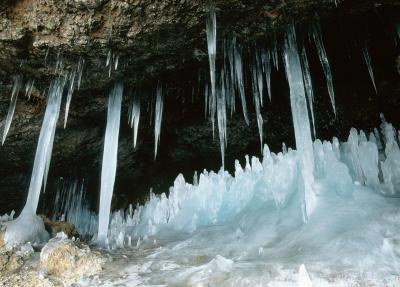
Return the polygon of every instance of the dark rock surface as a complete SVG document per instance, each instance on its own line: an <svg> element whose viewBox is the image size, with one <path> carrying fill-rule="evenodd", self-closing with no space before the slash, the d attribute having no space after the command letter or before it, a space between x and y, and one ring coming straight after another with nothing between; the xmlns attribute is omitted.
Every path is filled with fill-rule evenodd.
<svg viewBox="0 0 400 287"><path fill-rule="evenodd" d="M1 132L8 109L13 75L22 74L25 82L29 79L35 79L35 88L29 101L21 91L9 134L0 152L0 214L23 206L26 196L37 140L46 104L44 93L53 76L56 59L62 59L67 70L82 56L85 61L81 90L75 92L72 100L67 128L63 130L63 106L55 138L46 199L55 188L55 181L59 176L85 177L95 206L99 188L103 140L106 121L106 98L115 79L123 78L125 87L119 146L117 178L113 205L118 208L138 199L143 199L151 186L156 191L165 191L177 173L183 171L186 178L190 179L194 170L218 169L220 162L218 137L213 139L210 121L204 119L203 84L198 82L198 74L208 78L208 69L205 25L206 1L92 0L24 0L12 1L0 2L0 100ZM223 37L234 33L249 50L255 45L263 45L275 34L277 39L288 23L294 21L299 24L299 30L304 32L312 21L320 19L323 28L325 43L333 70L338 112L336 120L330 108L323 74L313 45L307 45L315 89L317 130L318 136L327 139L337 135L344 140L351 125L368 130L379 124L379 113L383 112L399 128L399 76L396 72L396 59L399 54L399 44L395 42L394 24L399 19L400 1L387 0L375 1L342 1L337 8L333 1L323 0L259 0L255 1L217 0L218 47L222 46ZM264 107L265 141L277 152L284 140L289 146L294 146L287 85L282 69L273 72L272 79L273 100ZM238 104L236 113L228 122L228 144L226 166L231 169L235 158L243 159L244 154L261 154L254 114L248 128L244 122ZM153 126L150 122L156 85L159 79L167 91L159 152L156 161L153 154L154 144ZM129 93L136 86L142 98L142 114L137 149L133 149L132 132L127 123ZM360 42L365 40L369 42L379 94L374 92L360 52ZM109 75L105 64L108 52L119 56L119 67Z"/></svg>

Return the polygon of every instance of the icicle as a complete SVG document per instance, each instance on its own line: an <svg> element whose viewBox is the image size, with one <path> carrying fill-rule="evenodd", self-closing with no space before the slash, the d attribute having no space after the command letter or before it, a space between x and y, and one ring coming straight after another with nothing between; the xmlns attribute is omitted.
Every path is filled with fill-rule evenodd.
<svg viewBox="0 0 400 287"><path fill-rule="evenodd" d="M209 95L209 88L207 82L205 85L204 95L205 101L205 118L207 118L208 111L209 109L208 105Z"/></svg>
<svg viewBox="0 0 400 287"><path fill-rule="evenodd" d="M316 204L316 196L313 187L314 158L309 117L308 116L307 104L301 66L296 40L295 29L292 25L288 30L285 41L284 59L286 72L290 90L290 97L293 121L297 151L301 158L300 167L304 189L303 220L307 221L309 217L315 208Z"/></svg>
<svg viewBox="0 0 400 287"><path fill-rule="evenodd" d="M34 80L30 80L26 83L25 92L25 97L29 98L27 99L29 100L31 96L35 80L34 82Z"/></svg>
<svg viewBox="0 0 400 287"><path fill-rule="evenodd" d="M259 86L258 85L258 79L257 66L257 60L255 60L255 62L252 66L252 85L253 97L254 105L256 113L257 123L258 128L261 147L261 151L262 153L263 145L263 120L261 114L260 108L260 104L261 100L260 101L261 94L258 90Z"/></svg>
<svg viewBox="0 0 400 287"><path fill-rule="evenodd" d="M64 130L66 127L69 111L70 105L72 97L74 90L75 79L76 73L76 68L74 67L69 77L69 86L66 103L64 117Z"/></svg>
<svg viewBox="0 0 400 287"><path fill-rule="evenodd" d="M111 63L112 53L112 51L110 48L107 54L106 65L107 68Z"/></svg>
<svg viewBox="0 0 400 287"><path fill-rule="evenodd" d="M115 84L108 98L107 123L105 135L103 155L101 177L100 205L99 212L99 220L97 242L102 245L106 244L107 239L110 211L114 185L117 165L118 141L120 122L121 105L123 92L123 83L119 81L115 83Z"/></svg>
<svg viewBox="0 0 400 287"><path fill-rule="evenodd" d="M114 70L117 70L118 69L119 59L119 55L115 55L114 62Z"/></svg>
<svg viewBox="0 0 400 287"><path fill-rule="evenodd" d="M271 48L272 58L273 62L276 69L277 70L279 70L279 63L278 50L276 36L273 37L272 50Z"/></svg>
<svg viewBox="0 0 400 287"><path fill-rule="evenodd" d="M156 97L155 112L154 128L155 142L155 153L154 158L156 158L157 154L158 146L160 139L161 125L162 121L163 107L163 100L162 87L160 83L159 83L157 87Z"/></svg>
<svg viewBox="0 0 400 287"><path fill-rule="evenodd" d="M235 110L235 104L236 106L235 97L235 88L236 84L235 79L235 71L234 54L234 50L233 41L231 40L227 42L224 52L227 56L229 64L230 77L225 77L230 80L229 81L229 85L230 85L228 90L230 95L230 110L231 118Z"/></svg>
<svg viewBox="0 0 400 287"><path fill-rule="evenodd" d="M243 114L247 125L249 125L249 121L247 111L247 106L245 96L244 82L242 61L240 49L237 43L236 42L236 38L234 38L233 41L234 53L235 71L236 77L235 81L237 85L237 87L239 91L242 105Z"/></svg>
<svg viewBox="0 0 400 287"><path fill-rule="evenodd" d="M221 69L220 84L220 89L218 89L217 106L217 116L218 126L220 145L222 164L222 168L224 168L224 164L225 148L227 143L226 132L226 105L225 84L225 73L224 69Z"/></svg>
<svg viewBox="0 0 400 287"><path fill-rule="evenodd" d="M13 117L15 110L17 99L22 83L22 77L23 76L19 75L14 77L14 82L11 97L9 109L6 118L3 133L2 141L2 145L4 145L5 140L9 131Z"/></svg>
<svg viewBox="0 0 400 287"><path fill-rule="evenodd" d="M41 188L44 180L45 170L48 169L48 165L50 161L52 148L54 137L54 131L55 131L60 109L62 95L65 84L65 79L58 78L51 83L48 95L48 101L42 125L40 133L36 152L34 162L29 189L28 196L25 206L21 214L31 215L36 213L36 211L39 200Z"/></svg>
<svg viewBox="0 0 400 287"><path fill-rule="evenodd" d="M271 59L270 52L267 50L261 54L261 58L264 72L266 76L266 81L268 92L268 96L271 103L272 98L271 89Z"/></svg>
<svg viewBox="0 0 400 287"><path fill-rule="evenodd" d="M313 27L312 32L312 36L314 40L317 50L320 61L326 78L328 91L330 98L334 114L335 114L336 117L335 95L334 97L333 80L331 70L329 62L324 45L320 26L316 23Z"/></svg>
<svg viewBox="0 0 400 287"><path fill-rule="evenodd" d="M133 97L129 112L129 123L131 128L133 128L133 135L134 133L133 139L133 144L135 149L136 147L138 130L140 115L140 99L139 95L135 93Z"/></svg>
<svg viewBox="0 0 400 287"><path fill-rule="evenodd" d="M262 69L262 65L259 53L260 52L256 51L256 65L257 77L257 81L259 96L261 107L263 106L263 93L264 87Z"/></svg>
<svg viewBox="0 0 400 287"><path fill-rule="evenodd" d="M366 43L365 43L362 49L363 55L363 57L365 61L366 65L368 69L369 75L373 84L375 92L377 93L377 87L376 87L374 75L372 67L372 62L369 51L368 52L368 47Z"/></svg>
<svg viewBox="0 0 400 287"><path fill-rule="evenodd" d="M84 67L85 61L82 57L80 57L78 62L77 71L77 89L79 90L80 88L82 76Z"/></svg>
<svg viewBox="0 0 400 287"><path fill-rule="evenodd" d="M304 45L301 49L300 54L303 73L303 79L305 87L305 89L307 97L307 101L312 120L313 132L314 137L316 137L316 132L315 121L313 103L314 102L313 93L312 83L310 70L306 52Z"/></svg>
<svg viewBox="0 0 400 287"><path fill-rule="evenodd" d="M209 10L207 17L206 25L206 29L208 49L209 60L210 70L211 92L212 97L215 98L216 96L216 75L215 77L216 70L215 66L216 54L216 14L215 7L211 2L208 8Z"/></svg>

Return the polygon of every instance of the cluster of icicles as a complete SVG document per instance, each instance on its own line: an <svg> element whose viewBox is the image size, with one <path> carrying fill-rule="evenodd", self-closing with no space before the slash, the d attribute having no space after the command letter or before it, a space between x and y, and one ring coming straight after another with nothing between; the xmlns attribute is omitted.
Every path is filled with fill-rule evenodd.
<svg viewBox="0 0 400 287"><path fill-rule="evenodd" d="M315 128L313 108L313 87L304 43L297 42L295 27L290 25L280 46L275 39L267 49L254 49L252 56L252 62L250 71L252 96L255 109L261 147L263 147L263 119L261 111L264 104L264 97L266 93L271 101L271 69L279 69L279 55L282 56L290 90L290 98L297 150L301 155L300 159L304 188L303 217L306 222L316 203L316 197L313 188L314 158L312 144L312 132ZM244 120L249 124L245 90L246 71L242 59L242 48L235 37L225 40L223 47L222 64L217 68L217 32L216 9L210 4L206 25L206 31L210 70L210 82L205 87L204 97L205 103L205 112L211 119L213 131L216 117L218 129L222 161L222 167L224 167L224 155L228 140L226 131L228 110L232 116L236 106L236 96L240 98ZM21 216L35 216L42 186L45 188L50 162L56 126L64 91L67 90L64 125L65 128L73 92L80 87L84 64L82 57L68 72L61 57L58 55L55 67L55 74L60 75L51 82L48 92L48 102L39 138L27 201ZM107 240L109 217L117 164L118 142L121 109L124 87L122 81L116 81L109 95L101 177L98 240L103 243ZM314 42L325 75L332 108L336 113L332 74L324 46L321 31L317 24L310 29L310 38ZM162 84L158 83L155 94L154 119L154 134L155 140L154 153L156 158L160 139L164 100ZM136 146L140 119L140 95L134 94L130 103L128 121L134 132L133 146ZM15 77L10 107L6 120L3 136L4 141L10 127L19 91L23 83L22 76ZM106 61L109 75L118 68L119 56L110 49ZM363 53L372 81L374 82L371 60L367 47L364 47ZM28 80L26 84L26 95L30 97L35 82ZM307 114L311 113L311 122Z"/></svg>
<svg viewBox="0 0 400 287"><path fill-rule="evenodd" d="M234 177L222 169L217 173L204 171L198 176L196 171L192 183L186 182L182 175L178 176L169 191L168 197L165 193L158 196L151 192L148 202L143 205L131 206L126 210L114 211L111 216L107 241L109 248L120 248L130 246L139 246L144 241L164 230L171 230L187 232L193 232L200 227L229 223L239 214L254 204L255 199L259 204L268 205L271 201L277 210L284 208L293 194L302 193L300 162L301 155L298 151L284 148L281 153L275 154L265 145L263 151L263 157L261 161L256 157L246 158L244 167L236 160ZM400 188L400 149L398 144L400 137L400 131L396 131L382 116L382 124L380 129L376 129L368 135L361 131L351 129L347 142L341 143L334 137L331 142L317 140L313 142L314 161L315 167L314 176L317 183L329 185L329 192L348 197L354 190L354 185L362 184L386 196L394 196ZM90 237L95 234L98 218L89 208L84 198L84 184L79 185L77 181L67 181L63 180L55 200L55 219L65 219L75 225L83 236Z"/></svg>

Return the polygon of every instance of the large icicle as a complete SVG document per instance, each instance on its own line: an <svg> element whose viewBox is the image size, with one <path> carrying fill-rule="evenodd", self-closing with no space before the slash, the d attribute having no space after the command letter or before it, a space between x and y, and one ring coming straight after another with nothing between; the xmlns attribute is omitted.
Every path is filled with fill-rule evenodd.
<svg viewBox="0 0 400 287"><path fill-rule="evenodd" d="M284 59L286 72L290 90L290 98L294 128L295 132L296 147L301 157L300 169L302 174L304 189L304 193L303 220L306 222L316 206L316 196L313 188L314 176L313 178L314 166L314 159L309 117L308 116L307 104L300 60L296 40L295 29L292 25L288 30L285 41Z"/></svg>
<svg viewBox="0 0 400 287"><path fill-rule="evenodd" d="M313 103L314 101L312 84L311 75L308 61L306 51L304 46L303 46L300 53L303 72L303 79L307 96L307 101L310 113L311 113L312 124L313 128L313 134L315 138L316 136L316 132L315 121Z"/></svg>
<svg viewBox="0 0 400 287"><path fill-rule="evenodd" d="M227 143L226 132L227 119L226 114L226 101L225 78L225 72L223 68L221 71L220 82L220 86L217 93L217 117L219 137L221 153L222 162L222 166L224 169L225 163L224 165L225 148Z"/></svg>
<svg viewBox="0 0 400 287"><path fill-rule="evenodd" d="M136 92L133 96L131 104L129 111L129 123L131 128L133 128L133 135L134 133L133 140L133 144L135 149L136 147L138 130L140 115L140 98L139 96Z"/></svg>
<svg viewBox="0 0 400 287"><path fill-rule="evenodd" d="M320 61L326 78L328 91L335 116L336 116L336 112L335 99L333 85L333 79L329 62L324 45L320 26L316 23L313 27L312 32L312 36L314 40L317 50Z"/></svg>
<svg viewBox="0 0 400 287"><path fill-rule="evenodd" d="M158 145L160 140L160 136L162 119L163 111L163 98L162 87L160 83L159 83L157 87L156 97L155 112L154 130L155 140L155 153L154 158L156 158L158 149Z"/></svg>
<svg viewBox="0 0 400 287"><path fill-rule="evenodd" d="M374 73L373 73L371 56L370 55L367 44L365 43L362 49L363 55L363 57L365 61L366 65L368 69L368 72L374 87L375 92L377 93L377 89L375 81Z"/></svg>
<svg viewBox="0 0 400 287"><path fill-rule="evenodd" d="M4 145L5 140L9 131L13 117L16 105L17 99L22 83L22 77L23 76L19 75L14 77L14 81L12 93L10 103L10 105L6 118L3 133L2 141L2 145Z"/></svg>
<svg viewBox="0 0 400 287"><path fill-rule="evenodd" d="M216 68L215 64L216 58L216 15L215 6L211 3L208 8L209 10L207 17L206 25L206 29L209 59L210 71L211 93L211 95L214 99L216 96Z"/></svg>
<svg viewBox="0 0 400 287"><path fill-rule="evenodd" d="M101 177L100 205L99 212L99 223L97 241L98 243L103 245L107 244L107 239L110 211L117 165L118 141L120 121L121 106L123 91L123 86L122 82L118 81L115 84L109 96L108 101L107 122L105 135L103 155Z"/></svg>
<svg viewBox="0 0 400 287"><path fill-rule="evenodd" d="M51 82L48 95L48 101L41 129L38 142L29 188L27 201L21 215L26 215L30 216L36 213L36 211L39 200L41 188L45 178L45 174L48 170L48 166L50 161L55 131L60 109L61 102L63 91L65 84L65 79L59 78Z"/></svg>
<svg viewBox="0 0 400 287"><path fill-rule="evenodd" d="M249 121L247 111L247 107L245 95L244 81L242 60L240 48L236 42L236 38L234 38L233 41L234 53L235 73L236 77L235 81L240 95L242 106L243 114L247 125L249 125Z"/></svg>

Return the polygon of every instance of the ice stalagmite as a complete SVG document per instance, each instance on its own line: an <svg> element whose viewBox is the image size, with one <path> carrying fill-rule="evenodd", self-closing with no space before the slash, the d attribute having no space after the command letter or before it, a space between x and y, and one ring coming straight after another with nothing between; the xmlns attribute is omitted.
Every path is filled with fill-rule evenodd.
<svg viewBox="0 0 400 287"><path fill-rule="evenodd" d="M240 95L242 106L243 114L247 125L249 125L249 121L247 111L247 106L245 96L244 78L243 73L243 69L242 58L240 48L236 42L236 38L234 38L233 41L234 53L235 73L236 77L235 81Z"/></svg>
<svg viewBox="0 0 400 287"><path fill-rule="evenodd" d="M367 44L365 43L362 49L363 55L363 57L365 61L366 65L368 69L368 72L374 87L375 92L377 93L377 89L376 87L374 75L372 67L372 62L370 54L368 48Z"/></svg>
<svg viewBox="0 0 400 287"><path fill-rule="evenodd" d="M160 83L159 83L157 87L156 97L155 112L154 130L155 140L155 153L154 158L156 158L158 149L158 145L160 140L160 136L162 119L163 111L163 100L162 87Z"/></svg>
<svg viewBox="0 0 400 287"><path fill-rule="evenodd" d="M307 221L308 218L315 208L316 204L316 196L313 188L314 176L313 178L314 166L314 159L310 125L308 114L306 97L300 60L296 40L295 29L292 25L288 30L285 41L284 58L286 72L290 90L290 98L296 144L296 148L300 155L300 166L304 187L304 193L303 220Z"/></svg>
<svg viewBox="0 0 400 287"><path fill-rule="evenodd" d="M42 184L44 183L46 170L48 171L48 166L50 161L55 131L60 109L61 102L63 91L65 84L65 79L59 78L51 82L48 94L48 101L39 137L29 188L27 201L21 215L35 215L39 200Z"/></svg>
<svg viewBox="0 0 400 287"><path fill-rule="evenodd" d="M227 143L226 132L227 117L226 116L226 100L225 77L225 72L223 68L221 71L220 82L220 86L217 92L217 118L219 137L221 153L222 163L222 165L223 169L225 165L224 158L225 152L225 148Z"/></svg>
<svg viewBox="0 0 400 287"><path fill-rule="evenodd" d="M216 15L215 6L211 3L208 8L209 10L207 17L206 25L206 29L209 59L210 71L211 93L211 95L214 99L216 96L216 68L215 64L216 58Z"/></svg>
<svg viewBox="0 0 400 287"><path fill-rule="evenodd" d="M131 105L129 109L129 123L131 128L133 128L133 134L134 132L133 140L134 148L136 148L138 130L140 115L140 99L139 95L135 93L132 99Z"/></svg>
<svg viewBox="0 0 400 287"><path fill-rule="evenodd" d="M310 70L306 52L305 47L303 46L300 51L301 61L303 73L303 79L307 96L307 100L309 109L311 115L313 130L314 137L316 137L316 134L315 121L313 103L314 101L312 83Z"/></svg>
<svg viewBox="0 0 400 287"><path fill-rule="evenodd" d="M16 105L17 99L22 83L22 77L23 76L19 75L17 76L16 77L15 75L13 88L10 102L10 106L7 115L5 122L3 133L2 141L2 145L4 145L5 140L9 131L13 117Z"/></svg>
<svg viewBox="0 0 400 287"><path fill-rule="evenodd" d="M100 205L99 212L99 220L97 242L102 245L107 245L107 237L111 204L115 179L117 164L118 141L120 121L121 106L123 91L123 83L119 81L115 83L115 84L109 96L108 101L107 122L104 143L101 177Z"/></svg>
<svg viewBox="0 0 400 287"><path fill-rule="evenodd" d="M320 61L326 78L328 91L335 116L336 116L335 95L334 97L333 80L330 65L324 45L322 35L321 29L319 25L315 24L312 29L312 37L315 43Z"/></svg>

